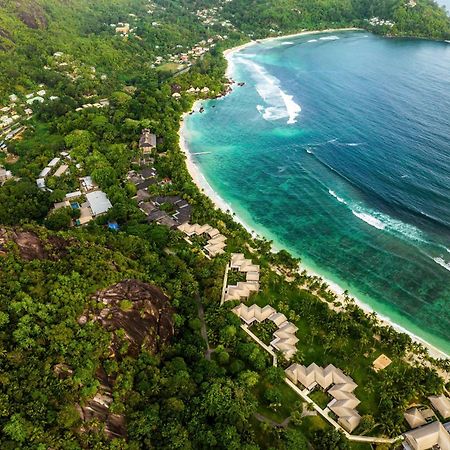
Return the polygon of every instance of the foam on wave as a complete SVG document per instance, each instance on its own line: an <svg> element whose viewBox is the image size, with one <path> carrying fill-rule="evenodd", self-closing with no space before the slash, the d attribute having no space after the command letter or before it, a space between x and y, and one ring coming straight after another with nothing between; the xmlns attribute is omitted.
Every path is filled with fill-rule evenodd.
<svg viewBox="0 0 450 450"><path fill-rule="evenodd" d="M330 41L335 40L339 40L339 38L340 37L332 35L334 36L327 36L319 38L321 40L328 41L328 40Z"/></svg>
<svg viewBox="0 0 450 450"><path fill-rule="evenodd" d="M340 203L347 204L347 203L343 198L338 196L335 191L331 190L328 190L329 194L338 200Z"/></svg>
<svg viewBox="0 0 450 450"><path fill-rule="evenodd" d="M242 57L238 60L251 69L251 74L256 82L256 90L260 96L268 106L257 105L257 109L262 115L263 119L270 121L283 119L287 118L287 124L293 124L297 122L297 118L301 110L300 105L295 102L293 96L283 91L280 85L280 80L269 74L261 65Z"/></svg>
<svg viewBox="0 0 450 450"><path fill-rule="evenodd" d="M384 230L410 240L414 241L418 241L423 243L427 243L423 235L422 231L414 226L393 218L386 214L366 208L359 203L353 202L348 202L333 190L329 189L327 192L339 202L347 206L351 211L353 215L370 225L380 230Z"/></svg>
<svg viewBox="0 0 450 450"><path fill-rule="evenodd" d="M319 40L315 39L311 39L306 42L310 43L316 42Z"/></svg>
<svg viewBox="0 0 450 450"><path fill-rule="evenodd" d="M360 213L353 210L352 209L352 213L357 217L372 226L378 229L383 230L386 228L386 225L381 221L375 217L369 214L365 213Z"/></svg>
<svg viewBox="0 0 450 450"><path fill-rule="evenodd" d="M446 262L443 257L436 257L432 259L438 264L447 270L450 271L450 262Z"/></svg>

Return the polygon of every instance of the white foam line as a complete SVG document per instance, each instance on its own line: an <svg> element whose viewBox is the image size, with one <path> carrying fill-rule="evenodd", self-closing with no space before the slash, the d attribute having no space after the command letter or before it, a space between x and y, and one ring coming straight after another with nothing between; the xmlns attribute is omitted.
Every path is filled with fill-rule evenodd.
<svg viewBox="0 0 450 450"><path fill-rule="evenodd" d="M386 226L383 222L369 214L365 213L355 212L357 211L351 210L354 215L368 224L380 230L385 230Z"/></svg>
<svg viewBox="0 0 450 450"><path fill-rule="evenodd" d="M297 122L297 118L301 110L300 105L295 102L293 96L286 93L281 87L280 80L270 74L260 65L246 58L240 57L239 62L250 68L250 72L256 84L256 90L267 106L259 105L256 106L257 110L261 113L263 118L268 121L272 121L287 118L287 124L293 124Z"/></svg>
<svg viewBox="0 0 450 450"><path fill-rule="evenodd" d="M225 212L229 212L233 215L233 219L240 224L254 237L261 237L257 232L238 216L234 212L230 205L226 202L215 192L199 169L192 160L187 144L186 138L187 132L184 121L187 112L183 117L181 121L179 133L180 139L180 147L187 159L187 167L191 176L201 192L202 190L213 202L215 206ZM409 335L413 341L423 344L428 350L430 355L435 358L449 358L450 356L425 340L395 322L390 318L377 312L371 307L354 296L349 294L354 299L356 304L367 314L375 313L383 326L390 326L399 332ZM336 283L324 277L302 263L299 271L306 270L309 276L318 276L328 285L330 290L338 296L342 297L344 292L349 290L343 288ZM284 247L272 245L272 251L277 252Z"/></svg>

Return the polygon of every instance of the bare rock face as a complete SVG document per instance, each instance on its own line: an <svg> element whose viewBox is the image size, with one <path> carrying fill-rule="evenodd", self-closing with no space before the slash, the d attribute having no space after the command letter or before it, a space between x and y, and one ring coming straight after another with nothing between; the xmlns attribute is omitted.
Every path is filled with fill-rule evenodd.
<svg viewBox="0 0 450 450"><path fill-rule="evenodd" d="M142 349L155 353L159 351L163 345L168 343L174 334L173 316L174 310L170 304L168 297L157 287L138 280L125 280L98 292L93 297L100 305L93 310L87 311L77 320L80 326L92 321L100 323L106 330L110 331L112 336L110 344L110 358L119 360L126 356L137 357ZM85 404L76 406L83 422L80 432L86 431L99 424L103 429L107 437L112 439L117 437L126 438L127 432L125 415L110 413L110 407L113 401L113 395L115 380L115 376L109 376L101 365L96 372L96 378L100 381L100 386L95 396ZM54 370L61 379L67 373L67 369L59 364Z"/></svg>
<svg viewBox="0 0 450 450"><path fill-rule="evenodd" d="M47 28L48 23L44 9L40 5L35 2L21 0L16 2L17 14L18 18L28 27L32 29Z"/></svg>
<svg viewBox="0 0 450 450"><path fill-rule="evenodd" d="M57 259L61 257L66 253L66 249L68 242L61 238L56 236L50 236L46 242L44 243L36 233L29 231L16 230L12 229L0 228L0 255L6 253L8 245L11 241L17 245L20 257L25 260L30 261L36 259Z"/></svg>
<svg viewBox="0 0 450 450"><path fill-rule="evenodd" d="M91 315L90 319L99 322L109 331L113 332L111 347L112 354L118 357L121 351L123 355L124 342L128 345L125 354L136 357L143 348L152 352L156 352L172 338L174 332L173 321L173 309L168 299L161 290L156 287L138 280L125 280L97 293L94 298L105 306L101 309L96 311ZM83 316L79 319L83 322ZM121 330L120 334L115 332Z"/></svg>
<svg viewBox="0 0 450 450"><path fill-rule="evenodd" d="M97 378L100 382L100 387L94 398L84 405L76 405L77 409L84 424L80 431L86 431L90 427L89 422L95 421L102 424L106 436L111 439L116 438L125 438L127 434L125 415L112 413L108 410L113 401L113 397L112 393L114 380L106 374L103 368L99 368L96 373Z"/></svg>
<svg viewBox="0 0 450 450"><path fill-rule="evenodd" d="M0 251L6 251L5 248L9 242L13 242L18 245L20 255L24 260L43 259L47 258L47 253L39 237L35 233L27 231L20 231L0 229Z"/></svg>

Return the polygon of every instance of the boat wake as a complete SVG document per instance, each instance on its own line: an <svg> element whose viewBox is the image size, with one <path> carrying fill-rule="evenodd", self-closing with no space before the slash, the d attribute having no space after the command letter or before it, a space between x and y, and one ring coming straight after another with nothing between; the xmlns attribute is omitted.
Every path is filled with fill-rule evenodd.
<svg viewBox="0 0 450 450"><path fill-rule="evenodd" d="M250 72L256 83L256 90L267 106L257 105L257 109L265 120L270 121L280 120L287 118L287 124L293 124L297 122L297 118L301 110L300 105L295 102L293 96L283 91L280 85L280 80L270 74L261 66L241 56L238 60L249 68Z"/></svg>

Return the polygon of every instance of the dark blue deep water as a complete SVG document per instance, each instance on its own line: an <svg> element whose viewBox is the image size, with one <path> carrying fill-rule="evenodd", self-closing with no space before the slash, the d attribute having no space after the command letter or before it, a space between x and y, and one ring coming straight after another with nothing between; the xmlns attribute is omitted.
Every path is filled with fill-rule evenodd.
<svg viewBox="0 0 450 450"><path fill-rule="evenodd" d="M225 98L204 103L205 113L188 116L185 128L188 145L196 163L212 187L250 227L302 258L305 264L342 286L379 312L450 354L450 44L415 40L397 40L378 37L362 32L347 33L312 35L257 44L233 55L230 66L234 79L247 83Z"/></svg>

